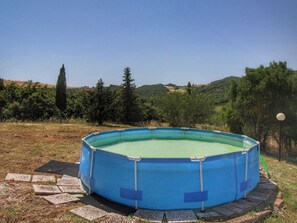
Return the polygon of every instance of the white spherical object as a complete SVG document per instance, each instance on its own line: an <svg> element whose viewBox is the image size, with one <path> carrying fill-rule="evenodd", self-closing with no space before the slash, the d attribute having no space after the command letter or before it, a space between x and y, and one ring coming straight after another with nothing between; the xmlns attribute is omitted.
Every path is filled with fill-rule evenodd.
<svg viewBox="0 0 297 223"><path fill-rule="evenodd" d="M286 117L284 113L279 113L276 115L276 119L279 121L284 121Z"/></svg>

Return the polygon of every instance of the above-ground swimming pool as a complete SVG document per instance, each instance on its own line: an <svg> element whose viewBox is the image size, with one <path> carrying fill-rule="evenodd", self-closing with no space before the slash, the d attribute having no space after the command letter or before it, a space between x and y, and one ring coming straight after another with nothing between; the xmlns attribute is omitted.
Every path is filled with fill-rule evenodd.
<svg viewBox="0 0 297 223"><path fill-rule="evenodd" d="M222 132L184 128L136 128L134 129L122 129L91 134L83 139L81 154L79 174L83 184L87 188L89 193L96 193L108 199L131 207L160 210L205 208L240 199L257 186L259 179L259 160L260 146L258 142L246 136Z"/></svg>

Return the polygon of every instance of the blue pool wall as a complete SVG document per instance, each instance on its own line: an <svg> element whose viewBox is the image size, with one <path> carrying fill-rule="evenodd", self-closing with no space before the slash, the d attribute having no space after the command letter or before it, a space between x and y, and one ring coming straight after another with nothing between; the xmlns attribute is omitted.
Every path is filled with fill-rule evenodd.
<svg viewBox="0 0 297 223"><path fill-rule="evenodd" d="M248 137L234 134L215 131L193 129L173 128L139 128L135 129L117 130L91 134L83 139L81 155L79 175L84 185L89 191L89 193L96 193L108 199L128 206L140 208L159 210L188 209L205 208L237 200L243 198L245 194L253 190L257 185L259 181L259 160L260 146L258 142ZM122 141L151 139L151 138L164 139L173 138L171 139L185 138L201 140L212 140L218 142L226 143L243 144L243 151L207 157L202 161L202 169L203 191L201 190L200 163L190 158L140 158L137 162L137 190L135 190L135 161L127 156L100 150L100 147L96 148L92 145L98 144L105 145L111 143Z"/></svg>

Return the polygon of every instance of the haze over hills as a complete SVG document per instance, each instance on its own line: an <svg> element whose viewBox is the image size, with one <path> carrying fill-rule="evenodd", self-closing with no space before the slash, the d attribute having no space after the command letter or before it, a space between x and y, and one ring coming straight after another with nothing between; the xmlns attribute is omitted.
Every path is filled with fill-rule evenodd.
<svg viewBox="0 0 297 223"><path fill-rule="evenodd" d="M223 104L228 101L227 90L228 92L229 85L232 80L239 80L241 77L230 76L207 84L193 84L192 88L194 92L201 94L209 94L213 97L215 104ZM158 84L144 85L136 88L136 91L141 98L147 99L151 99L156 97L161 96L167 93L178 92L185 92L186 86L179 86L172 83L164 84ZM79 91L85 89L92 89L93 87L84 86L82 87L70 87L72 86L66 88L70 91ZM8 85L13 82L19 86L23 86L26 82L24 81L20 81L4 80L4 85ZM55 88L55 85L43 83L38 83L41 87ZM110 85L109 87L112 91L117 89L121 86L117 85ZM31 83L36 83L35 81Z"/></svg>

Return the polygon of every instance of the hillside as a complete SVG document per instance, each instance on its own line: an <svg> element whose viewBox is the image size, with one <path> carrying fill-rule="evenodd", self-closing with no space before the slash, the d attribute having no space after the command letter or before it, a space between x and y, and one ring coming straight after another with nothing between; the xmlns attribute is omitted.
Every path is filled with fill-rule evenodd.
<svg viewBox="0 0 297 223"><path fill-rule="evenodd" d="M216 105L225 104L228 100L228 90L231 80L236 80L234 81L241 79L238 77L231 76L220 80L214 81L208 84L197 85L193 85L194 92L200 94L211 94L214 101ZM177 92L181 93L185 92L186 86L178 86L174 84L170 83L165 85L164 84L160 84L144 85L136 88L136 91L141 98L148 99L157 98L155 97L161 96L167 93ZM74 92L84 90L89 90L93 88L86 86L81 87L67 87L68 92ZM14 81L18 86L22 86L27 82L23 81L18 81L4 80L4 85L6 86ZM55 88L55 85L48 84L42 83L37 83L42 87L46 86L49 88ZM118 89L121 87L118 85L110 85L109 88L113 91Z"/></svg>
<svg viewBox="0 0 297 223"><path fill-rule="evenodd" d="M16 85L21 87L25 85L23 84L27 84L25 83L29 81L20 81L8 80L4 80L4 86L6 86L12 83L15 83ZM42 87L48 86L46 87L50 88L54 88L56 86L54 85L48 84L37 82L32 82L33 84L37 83Z"/></svg>
<svg viewBox="0 0 297 223"><path fill-rule="evenodd" d="M227 102L228 102L228 91L231 81L237 81L241 78L239 77L231 76L220 80L214 81L208 84L196 86L194 86L195 92L201 94L208 94L212 95L213 101L214 99L215 104L223 104Z"/></svg>
<svg viewBox="0 0 297 223"><path fill-rule="evenodd" d="M156 84L152 85L144 85L140 87L137 88L136 91L139 95L140 97L145 98L147 99L152 98L159 96L161 96L167 93L168 91L168 89L162 84Z"/></svg>

